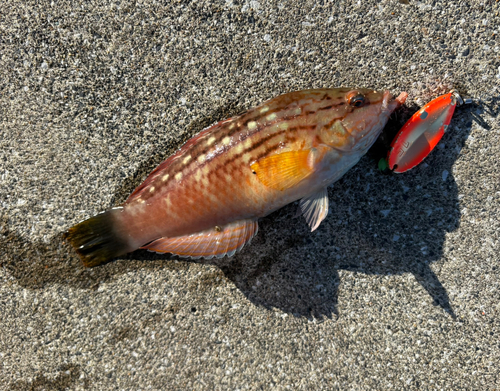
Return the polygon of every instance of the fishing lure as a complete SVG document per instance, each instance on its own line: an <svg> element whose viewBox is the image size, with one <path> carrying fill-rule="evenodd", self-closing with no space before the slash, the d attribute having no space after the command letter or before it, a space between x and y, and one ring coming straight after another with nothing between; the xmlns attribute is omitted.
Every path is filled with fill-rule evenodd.
<svg viewBox="0 0 500 391"><path fill-rule="evenodd" d="M315 230L328 213L328 197L326 188L357 163L379 136L391 113L406 100L407 94L402 92L394 101L389 91L379 92L368 89L339 88L308 90L288 93L268 101L238 116L214 124L189 140L173 155L159 165L122 205L97 215L70 228L65 235L87 267L94 266L139 248L193 258L231 256L252 239L258 230L258 219L300 198L300 209L311 229Z"/></svg>
<svg viewBox="0 0 500 391"><path fill-rule="evenodd" d="M428 103L412 116L405 124L398 133L392 143L388 155L388 164L390 169L397 173L402 173L414 167L424 160L439 142L448 128L456 107L464 104L464 101L457 92L454 90L446 94L438 97ZM470 99L467 99L465 103L470 103Z"/></svg>

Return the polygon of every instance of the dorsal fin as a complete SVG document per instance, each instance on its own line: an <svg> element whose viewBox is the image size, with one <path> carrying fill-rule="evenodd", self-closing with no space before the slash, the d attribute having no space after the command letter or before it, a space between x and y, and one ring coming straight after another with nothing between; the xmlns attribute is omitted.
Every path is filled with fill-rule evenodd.
<svg viewBox="0 0 500 391"><path fill-rule="evenodd" d="M199 258L203 257L209 259L214 257L221 258L226 255L230 257L240 250L247 242L248 244L258 231L258 225L257 221L251 220L240 220L221 227L215 227L211 229L197 233L184 236L169 238L160 238L140 248L161 253L170 253L184 257Z"/></svg>

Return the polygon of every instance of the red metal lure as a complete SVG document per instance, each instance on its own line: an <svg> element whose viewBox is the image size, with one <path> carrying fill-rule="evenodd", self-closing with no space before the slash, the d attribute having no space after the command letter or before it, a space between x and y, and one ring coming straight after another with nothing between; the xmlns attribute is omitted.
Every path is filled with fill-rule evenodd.
<svg viewBox="0 0 500 391"><path fill-rule="evenodd" d="M454 90L449 93L438 97L424 106L409 119L398 133L392 143L388 155L389 168L397 173L402 173L414 167L424 160L434 148L447 130L456 106L464 103L459 94Z"/></svg>

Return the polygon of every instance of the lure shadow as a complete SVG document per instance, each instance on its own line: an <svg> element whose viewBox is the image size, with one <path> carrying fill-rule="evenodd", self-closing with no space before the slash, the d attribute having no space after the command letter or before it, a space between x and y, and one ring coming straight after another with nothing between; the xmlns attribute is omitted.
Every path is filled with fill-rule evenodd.
<svg viewBox="0 0 500 391"><path fill-rule="evenodd" d="M466 123L461 127L455 126L443 139L440 145L426 160L427 166L422 165L404 174L383 175L377 169L373 159L365 158L329 190L330 214L317 231L311 233L302 218L293 219L297 205L290 205L261 220L259 232L253 242L233 258L172 262L176 257L139 251L127 255L124 262L111 262L107 265L91 269L84 269L75 255L57 234L49 243L31 243L8 231L7 217L0 220L0 254L0 267L6 267L22 286L32 289L42 289L46 284L59 283L83 289L97 288L99 284L126 272L141 269L178 268L187 269L192 262L217 265L252 303L269 308L273 307L297 316L321 318L337 314L339 269L369 274L388 275L411 273L444 311L455 317L446 289L431 268L431 264L443 262L443 247L446 233L458 229L460 218L457 187L452 175L452 166L465 142L471 126L470 112L474 107L458 109L452 124ZM159 156L153 156L141 165L133 179L127 180L115 195L115 204L121 202L151 169L163 159ZM411 114L411 109L388 124L385 131L394 133ZM389 133L387 140L393 139Z"/></svg>

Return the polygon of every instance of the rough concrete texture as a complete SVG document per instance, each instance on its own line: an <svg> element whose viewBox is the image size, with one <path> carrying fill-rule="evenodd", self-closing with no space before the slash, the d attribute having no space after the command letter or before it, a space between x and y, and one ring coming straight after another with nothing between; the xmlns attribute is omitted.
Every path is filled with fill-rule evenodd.
<svg viewBox="0 0 500 391"><path fill-rule="evenodd" d="M499 263L500 159L499 86L500 82L499 1L254 1L8 1L0 4L0 386L1 390L216 389L498 389L500 385L500 272ZM406 107L394 115L380 144L329 190L331 213L316 232L309 232L303 219L294 219L296 205L290 205L262 220L257 238L236 257L214 261L188 261L139 251L95 269L85 269L60 235L70 226L123 201L148 172L203 127L285 92L308 88L339 86L368 87L411 93ZM418 106L453 87L477 101L457 109L449 131L427 161L405 174L382 175L376 168L383 146Z"/></svg>

